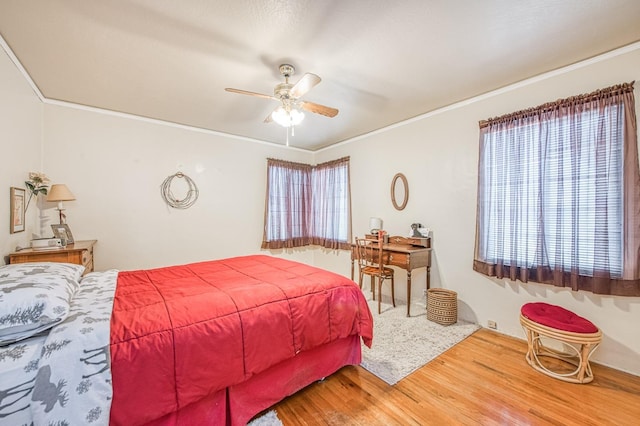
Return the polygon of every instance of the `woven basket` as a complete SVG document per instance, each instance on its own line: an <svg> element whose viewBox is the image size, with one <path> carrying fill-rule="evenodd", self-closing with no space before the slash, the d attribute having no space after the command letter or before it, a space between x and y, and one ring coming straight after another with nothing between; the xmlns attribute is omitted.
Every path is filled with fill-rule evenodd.
<svg viewBox="0 0 640 426"><path fill-rule="evenodd" d="M428 289L427 308L427 319L442 325L449 325L457 323L457 292L440 288Z"/></svg>

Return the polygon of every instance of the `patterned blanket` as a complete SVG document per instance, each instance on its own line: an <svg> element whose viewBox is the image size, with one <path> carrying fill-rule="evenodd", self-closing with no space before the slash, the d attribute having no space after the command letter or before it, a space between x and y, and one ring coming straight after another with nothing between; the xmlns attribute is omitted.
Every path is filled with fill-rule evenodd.
<svg viewBox="0 0 640 426"><path fill-rule="evenodd" d="M46 334L37 336L0 348L0 425L108 425L112 394L109 347L110 323L117 271L100 272L86 275L71 303L69 314L66 319L54 327Z"/></svg>

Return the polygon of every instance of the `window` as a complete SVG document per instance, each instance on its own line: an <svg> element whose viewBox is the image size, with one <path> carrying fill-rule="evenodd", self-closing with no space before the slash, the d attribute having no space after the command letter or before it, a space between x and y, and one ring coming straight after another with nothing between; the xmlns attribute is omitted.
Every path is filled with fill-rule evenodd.
<svg viewBox="0 0 640 426"><path fill-rule="evenodd" d="M264 234L262 248L298 247L312 244L330 248L350 249L349 240L351 223L350 202L349 157L314 166L271 159L268 160L267 171L267 191Z"/></svg>
<svg viewBox="0 0 640 426"><path fill-rule="evenodd" d="M636 217L640 198L640 175L638 171L637 136L634 107L633 87L631 83L560 101L482 122L480 126L480 146L476 248L473 269L490 276L546 283L597 293L640 296L639 263L640 220Z"/></svg>

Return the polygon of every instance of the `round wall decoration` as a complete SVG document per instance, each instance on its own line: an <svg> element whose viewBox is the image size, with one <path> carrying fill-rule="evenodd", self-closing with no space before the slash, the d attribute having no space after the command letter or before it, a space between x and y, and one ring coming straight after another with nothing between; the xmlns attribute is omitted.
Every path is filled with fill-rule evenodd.
<svg viewBox="0 0 640 426"><path fill-rule="evenodd" d="M180 209L186 209L192 206L197 200L199 195L199 191L194 181L186 175L181 172L176 173L176 174L168 176L163 182L161 186L161 195L166 204L173 208ZM186 195L180 199L175 196L172 191L172 183L175 178L184 179L188 189Z"/></svg>
<svg viewBox="0 0 640 426"><path fill-rule="evenodd" d="M401 173L397 173L393 178L391 185L391 199L394 207L398 210L403 210L406 206L408 202L409 196L409 189L407 180L405 176ZM399 204L397 200L402 199L402 202Z"/></svg>

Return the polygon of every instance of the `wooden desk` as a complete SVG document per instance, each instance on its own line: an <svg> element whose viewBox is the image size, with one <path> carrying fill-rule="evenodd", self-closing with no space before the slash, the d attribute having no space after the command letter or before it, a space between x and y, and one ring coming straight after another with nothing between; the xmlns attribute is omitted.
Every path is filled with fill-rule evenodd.
<svg viewBox="0 0 640 426"><path fill-rule="evenodd" d="M431 245L431 238L423 239L422 243L427 246L416 246L411 244L412 239L399 236L393 236L389 238L389 243L383 246L383 261L385 265L390 265L399 267L407 271L407 316L410 316L411 296L411 278L412 270L417 268L426 267L426 289L430 289ZM355 244L351 245L351 279L354 280L354 264L357 259L357 254Z"/></svg>
<svg viewBox="0 0 640 426"><path fill-rule="evenodd" d="M26 249L9 254L9 264L32 262L57 262L77 264L85 266L84 274L94 271L93 252L93 248L97 240L87 240L85 241L77 241L73 244L69 244L65 248L42 250Z"/></svg>

